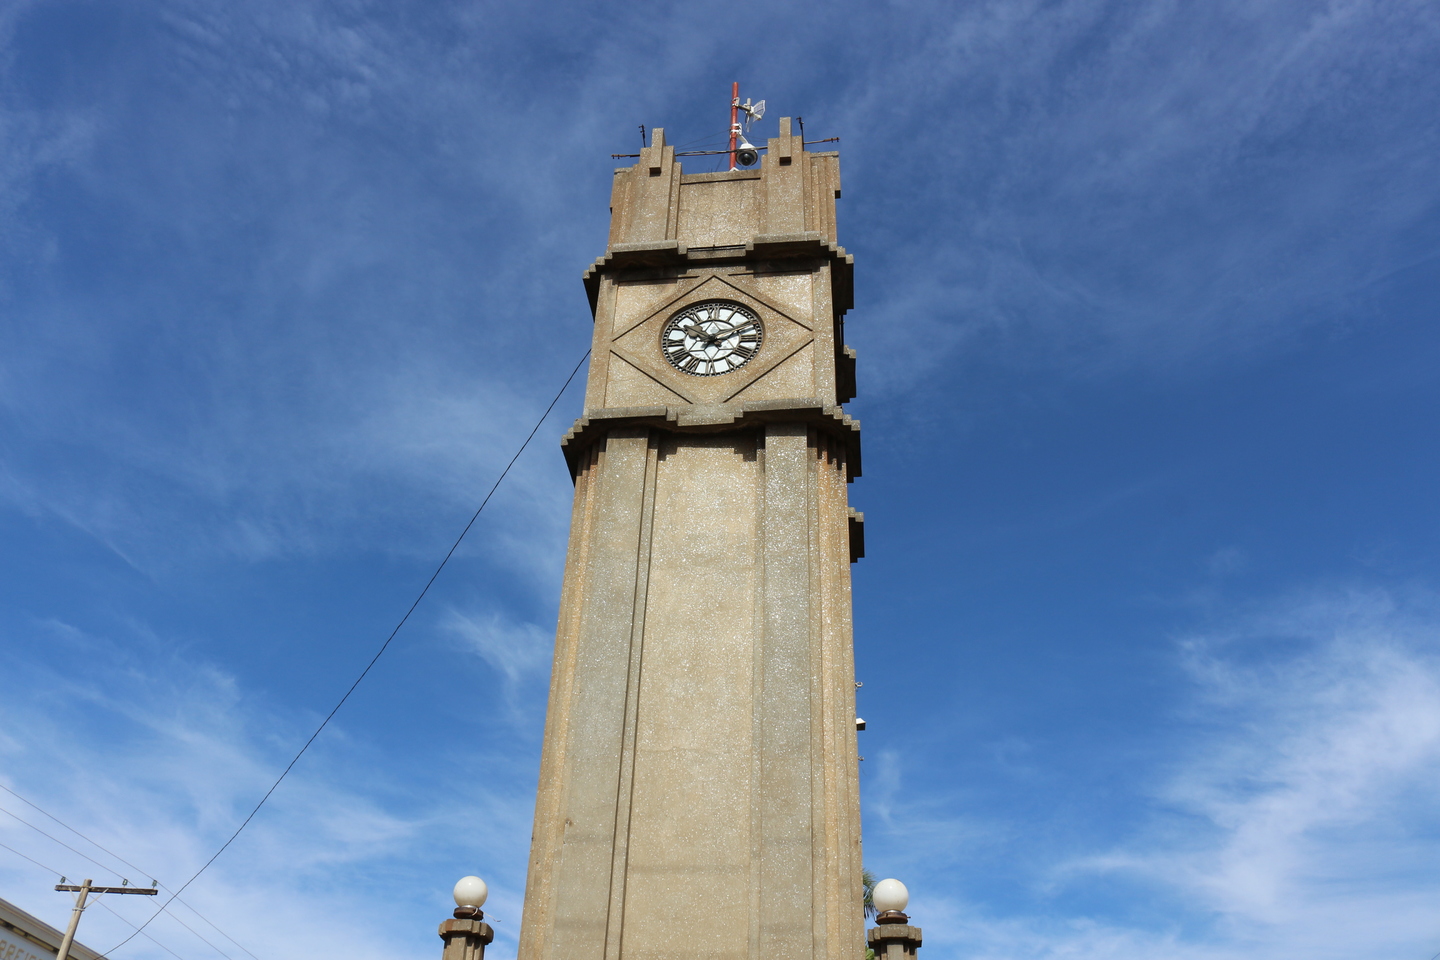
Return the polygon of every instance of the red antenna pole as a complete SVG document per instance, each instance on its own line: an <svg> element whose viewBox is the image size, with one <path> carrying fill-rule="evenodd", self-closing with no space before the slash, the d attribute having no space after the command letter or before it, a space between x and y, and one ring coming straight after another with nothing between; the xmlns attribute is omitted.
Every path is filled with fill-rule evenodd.
<svg viewBox="0 0 1440 960"><path fill-rule="evenodd" d="M730 170L737 170L736 156L738 125L738 111L740 102L739 93L739 86L738 81L732 84L732 99L730 117L729 153L730 165Z"/></svg>

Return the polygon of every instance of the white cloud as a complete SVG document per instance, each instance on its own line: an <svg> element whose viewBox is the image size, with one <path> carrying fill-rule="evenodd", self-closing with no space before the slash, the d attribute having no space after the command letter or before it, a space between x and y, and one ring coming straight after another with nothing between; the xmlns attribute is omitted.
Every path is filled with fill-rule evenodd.
<svg viewBox="0 0 1440 960"><path fill-rule="evenodd" d="M1191 667L1207 693L1196 709L1217 712L1249 736L1224 738L1192 758L1166 791L1166 799L1212 824L1223 840L1202 855L1187 854L1182 864L1159 865L1233 918L1273 924L1300 922L1323 941L1368 926L1361 915L1333 916L1333 908L1354 897L1367 902L1393 892L1399 906L1414 893L1415 872L1440 851L1427 835L1440 821L1429 802L1415 803L1440 785L1440 624L1414 621L1382 593L1311 600L1250 625L1242 635L1194 641L1190 647ZM1302 651L1278 663L1246 663L1258 653L1247 646L1300 643ZM1395 946L1431 930L1405 927L1404 918L1391 915L1385 921ZM1419 881L1428 894L1440 895L1440 878Z"/></svg>
<svg viewBox="0 0 1440 960"><path fill-rule="evenodd" d="M1400 598L1382 591L1335 590L1277 604L1229 627L1193 636L1180 649L1195 689L1168 767L1132 771L1158 783L1143 821L1123 845L1072 858L1060 853L1077 841L1059 839L1042 824L1028 824L1031 836L998 826L956 834L957 820L927 819L924 807L887 814L903 824L904 841L928 852L917 858L912 915L929 931L931 956L1140 960L1159 956L1181 960L1380 960L1397 956L1427 956L1440 946L1435 904L1440 901L1440 813L1432 799L1440 788L1440 609L1432 597ZM947 871L968 869L934 857L934 845L973 850L998 843L1012 850L1014 861L1033 863L1032 883L1046 909L1007 914L948 893ZM1071 900L1098 883L1110 891L1102 915L1077 911ZM1146 920L1126 919L1115 903L1129 901Z"/></svg>
<svg viewBox="0 0 1440 960"><path fill-rule="evenodd" d="M963 353L1091 370L1248 355L1334 314L1329 305L1431 251L1415 224L1435 206L1433 101L1423 83L1439 32L1426 3L1143 4L1120 17L1111 3L1072 2L769 9L758 33L743 3L718 31L709 11L682 6L544 18L480 3L398 18L383 4L169 2L145 52L163 79L105 85L133 110L32 110L10 86L0 107L0 215L25 210L43 176L64 171L66 204L115 219L93 227L139 261L101 250L92 260L127 278L88 292L52 266L63 219L13 217L6 236L44 295L7 312L0 390L8 437L0 497L32 516L55 515L145 572L216 558L246 562L368 550L437 557L536 417L587 338L586 311L575 275L603 246L608 152L632 141L633 121L708 132L688 94L722 62L765 75L774 114L806 112L815 131L846 136L841 240L858 252L866 383L906 388ZM960 795L905 796L900 757L876 750L880 789L866 801L893 834L934 846L935 883L913 883L931 957L1377 957L1422 943L1434 900L1427 800L1435 781L1433 618L1388 608L1383 597L1297 603L1188 647L1199 705L1170 771L1136 770L1163 784L1131 842L1058 852L1018 821L998 825L954 816ZM350 956L432 956L445 893L422 903L437 849L516 868L494 885L502 939L514 935L534 754L496 758L445 779L409 784L345 736L344 717L194 896L264 957L326 954L340 935ZM0 700L0 750L10 782L174 880L206 858L315 718L269 707L217 668L120 656L120 644L71 636L109 677L30 673L23 656L7 661L19 693ZM1014 845L1036 868L1035 887L1063 892L1094 881L1131 883L1194 911L1183 931L1069 914L1004 916L934 895L968 850ZM467 547L553 597L571 493L554 447L563 412L544 429ZM547 664L551 631L482 600L441 623L504 678L512 712ZM12 27L35 3L0 10L4 66L13 62ZM1029 777L1027 745L1000 741L996 754ZM44 890L43 879L14 864L7 889ZM1244 562L1221 551L1209 565L1235 582Z"/></svg>
<svg viewBox="0 0 1440 960"><path fill-rule="evenodd" d="M511 683L517 682L525 675L530 674L547 666L551 643L551 633L532 623L516 623L500 612L469 615L450 610L444 620L442 626L461 637L471 649L504 674Z"/></svg>
<svg viewBox="0 0 1440 960"><path fill-rule="evenodd" d="M359 958L429 958L436 955L435 925L448 915L448 887L458 875L481 869L494 887L502 952L514 949L533 796L510 768L533 762L529 737L512 758L503 748L450 757L436 775L397 781L382 772L394 767L370 746L350 739L342 713L235 843L183 897L262 959L342 954ZM276 776L319 718L270 708L214 667L173 656L164 665L63 624L51 624L52 634L84 658L85 668L69 678L14 660L0 704L0 728L14 735L0 737L5 784L175 888L214 853ZM149 880L28 809L10 794L0 794L0 805L116 869L113 875L13 820L0 815L0 842L74 878ZM56 878L6 851L0 851L0 879L8 899L61 926L68 904L48 889ZM109 949L130 930L103 910L86 913L80 940L97 949ZM218 955L167 917L150 927L156 938L188 960ZM115 898L110 906L133 922L149 915L151 901ZM169 955L138 939L119 955L147 960ZM180 918L223 948L220 938L182 910Z"/></svg>
<svg viewBox="0 0 1440 960"><path fill-rule="evenodd" d="M912 392L915 371L940 370L963 354L1023 366L1053 366L1093 374L1137 367L1179 377L1287 347L1297 332L1361 313L1356 303L1370 285L1436 253L1428 218L1440 197L1426 159L1436 150L1435 131L1422 120L1435 108L1426 55L1440 35L1440 17L1426 4L1145 4L1120 13L1113 4L1077 0L1055 4L976 4L896 21L892 32L907 39L853 85L846 141L892 147L846 152L848 227L858 211L866 222L846 240L886 282L859 285L863 302L852 328L868 352L868 382L885 391Z"/></svg>
<svg viewBox="0 0 1440 960"><path fill-rule="evenodd" d="M13 309L15 345L0 363L0 403L12 416L19 448L0 493L23 508L52 511L144 570L178 551L256 559L322 553L364 542L427 553L433 528L407 539L417 516L462 515L488 468L504 461L570 362L551 363L558 338L578 355L586 337L586 312L575 274L603 245L605 141L636 111L650 123L694 114L672 91L703 79L710 54L730 48L701 13L680 7L534 33L529 17L470 5L379 29L381 5L267 4L240 6L195 1L165 5L153 60L183 97L123 87L146 105L88 126L81 114L3 113L17 148L3 190L29 196L39 171L59 163L78 171L74 202L114 207L145 229L115 238L152 253L145 276L86 295L59 284L42 302ZM866 388L914 390L917 371L938 370L963 353L1092 369L1245 353L1332 314L1321 307L1426 252L1393 244L1440 195L1419 156L1434 155L1426 139L1385 130L1353 150L1281 149L1318 114L1352 102L1373 123L1402 124L1405 104L1384 99L1381 80L1404 84L1438 25L1413 3L1386 17L1378 4L1189 7L1157 3L1118 23L1106 3L1064 2L858 10L821 22L805 14L803 32L775 24L747 53L789 97L807 96L847 142L890 145L847 152L841 239L860 250L863 306L850 328L866 351ZM565 413L542 434L513 529L495 537L496 550L554 578L559 538L537 553L531 523L556 533L566 521L564 479L552 447ZM549 49L575 44L559 87L539 85L489 56L491 42L511 36L550 70ZM862 34L874 54L817 84L812 49L851 51ZM635 87L629 67L641 53L667 88ZM524 162L495 162L497 143L512 144ZM77 455L92 465L83 472L56 466Z"/></svg>
<svg viewBox="0 0 1440 960"><path fill-rule="evenodd" d="M10 237L31 227L64 230L65 263L95 282L66 283L44 257L27 295L3 311L7 349L0 361L0 405L15 455L8 456L0 496L33 515L60 517L144 571L215 558L253 561L347 551L356 545L427 556L466 519L585 346L587 313L576 261L564 293L555 289L556 256L536 257L534 223L550 249L560 220L517 216L516 205L555 203L555 188L526 164L485 171L457 185L455 168L432 169L434 153L376 149L372 136L453 140L478 126L453 122L484 102L493 121L509 99L482 96L491 63L458 81L445 72L449 33L379 27L353 7L264 3L241 12L221 3L165 4L142 52L158 73L87 87L105 124L85 127L73 112L0 108L0 133L10 145L0 166L0 209L31 195L56 164L67 167L59 201L99 213L84 263L77 266L75 225L48 205L11 220ZM554 576L568 510L565 472L554 446L572 402L543 429L488 522L490 553L540 579ZM0 57L43 62L43 51L14 46L14 22L52 14L40 3L0 18ZM26 240L20 261L32 267L45 246ZM567 334L538 348L531 334L559 328ZM96 74L122 67L101 58Z"/></svg>

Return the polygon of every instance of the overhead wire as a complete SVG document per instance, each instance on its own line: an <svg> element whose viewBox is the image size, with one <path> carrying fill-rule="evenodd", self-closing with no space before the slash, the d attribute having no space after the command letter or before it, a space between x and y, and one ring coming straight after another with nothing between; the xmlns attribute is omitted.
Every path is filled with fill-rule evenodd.
<svg viewBox="0 0 1440 960"><path fill-rule="evenodd" d="M153 879L154 874L139 867L99 843L63 821L35 803L4 784L0 784L0 788L93 846L144 876L152 877L152 883L170 893L170 888ZM260 960L256 955L186 901L177 898L175 900L254 960ZM1 810L40 833L110 872L115 871L45 833L7 810ZM173 919L190 929L173 911L167 911ZM214 949L228 960L231 959L211 943ZM195 935L208 944L208 940L196 933Z"/></svg>
<svg viewBox="0 0 1440 960"><path fill-rule="evenodd" d="M198 939L204 943L226 960L234 960L230 956L182 920L172 911L167 911L167 916L183 927Z"/></svg>
<svg viewBox="0 0 1440 960"><path fill-rule="evenodd" d="M257 956L232 936L202 914L191 904L177 897L176 902L183 905L198 918L254 960L260 960ZM184 923L174 911L167 909L167 914L178 923L190 930L199 938L209 945L209 941ZM228 960L232 960L223 951L211 944L213 948ZM169 893L169 887L161 887Z"/></svg>
<svg viewBox="0 0 1440 960"><path fill-rule="evenodd" d="M153 875L115 853L74 828L35 803L4 784L0 784L0 789L10 794L35 810L108 855L141 874L152 877Z"/></svg>
<svg viewBox="0 0 1440 960"><path fill-rule="evenodd" d="M106 872L114 874L122 879L127 879L110 867L56 838L8 810L0 806L0 813L4 813L40 834L99 867Z"/></svg>
<svg viewBox="0 0 1440 960"><path fill-rule="evenodd" d="M64 880L66 875L60 871L29 856L5 844L0 843L0 847L13 853L51 873ZM102 901L103 894L96 893L89 903L101 906L128 926L135 927L134 923L125 918ZM154 938L153 936L147 933L145 937L178 959L176 960L185 960L173 950ZM108 957L104 954L97 954L103 960L108 960ZM172 919L178 919L171 914ZM225 956L222 951L220 956ZM219 950L211 945L213 949ZM231 960L227 956L226 960ZM204 940L203 936L201 939Z"/></svg>
<svg viewBox="0 0 1440 960"><path fill-rule="evenodd" d="M702 136L694 140L682 144L676 145L676 150L685 149L703 143L707 145L712 142L724 142L728 137L728 131L722 133Z"/></svg>
<svg viewBox="0 0 1440 960"><path fill-rule="evenodd" d="M135 928L138 934L142 931L133 923L106 904L97 896L93 902L130 927ZM186 960L172 949L154 938L152 934L145 932L143 936L178 960Z"/></svg>
<svg viewBox="0 0 1440 960"><path fill-rule="evenodd" d="M66 879L66 875L53 867L43 863L7 845L0 843L0 847L42 868L42 869L59 877L62 882ZM98 902L98 897L94 902ZM103 958L103 954L99 955Z"/></svg>
<svg viewBox="0 0 1440 960"><path fill-rule="evenodd" d="M0 843L0 847L42 868L49 872L53 872L63 879L65 875L17 850L5 844Z"/></svg>
<svg viewBox="0 0 1440 960"><path fill-rule="evenodd" d="M570 385L591 353L587 349L515 453L509 461L409 607L356 679L301 747L245 818L220 848L143 923L129 936L106 953L113 953L141 933L155 919L228 848L247 826L372 669L424 598L488 503Z"/></svg>

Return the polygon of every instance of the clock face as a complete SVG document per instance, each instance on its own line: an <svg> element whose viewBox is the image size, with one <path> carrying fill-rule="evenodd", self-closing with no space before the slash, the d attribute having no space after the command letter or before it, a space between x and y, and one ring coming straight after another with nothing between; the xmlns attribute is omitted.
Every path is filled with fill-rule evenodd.
<svg viewBox="0 0 1440 960"><path fill-rule="evenodd" d="M670 364L683 372L699 376L714 376L734 371L748 362L759 352L763 338L763 326L758 316L746 307L731 301L712 300L694 304L679 312L666 323L661 335L661 349Z"/></svg>

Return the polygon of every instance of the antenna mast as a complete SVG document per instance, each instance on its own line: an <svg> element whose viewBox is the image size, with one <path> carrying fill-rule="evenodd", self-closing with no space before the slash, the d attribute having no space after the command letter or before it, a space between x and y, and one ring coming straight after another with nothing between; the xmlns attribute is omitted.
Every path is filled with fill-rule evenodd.
<svg viewBox="0 0 1440 960"><path fill-rule="evenodd" d="M736 159L737 140L740 130L738 119L738 113L740 106L739 85L737 81L732 84L732 97L730 115L729 151L730 171L737 170Z"/></svg>
<svg viewBox="0 0 1440 960"><path fill-rule="evenodd" d="M747 167L757 162L759 154L757 148L752 145L744 135L739 120L739 113L743 111L746 117L744 130L748 131L751 123L760 119L764 116L766 104L764 100L752 103L748 98L742 105L739 94L739 81L732 83L729 147L730 171L738 170L737 162Z"/></svg>

